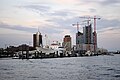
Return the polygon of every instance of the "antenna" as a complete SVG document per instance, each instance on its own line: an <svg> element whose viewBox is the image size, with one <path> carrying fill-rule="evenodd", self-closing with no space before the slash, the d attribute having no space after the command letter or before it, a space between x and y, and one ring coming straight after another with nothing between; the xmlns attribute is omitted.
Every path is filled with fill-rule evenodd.
<svg viewBox="0 0 120 80"><path fill-rule="evenodd" d="M38 33L39 31L39 25L38 27Z"/></svg>

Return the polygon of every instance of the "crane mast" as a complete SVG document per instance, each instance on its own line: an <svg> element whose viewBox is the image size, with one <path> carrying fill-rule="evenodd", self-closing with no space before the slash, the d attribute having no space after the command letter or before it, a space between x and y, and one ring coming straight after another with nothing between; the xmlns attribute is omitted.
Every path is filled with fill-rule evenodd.
<svg viewBox="0 0 120 80"><path fill-rule="evenodd" d="M93 16L95 17L90 19L94 19L94 52L96 52L97 45L97 41L96 28L96 19L100 20L100 18L99 18L95 16Z"/></svg>
<svg viewBox="0 0 120 80"><path fill-rule="evenodd" d="M77 33L79 30L79 25L81 25L77 22L76 24L71 24L74 26L76 25L77 27Z"/></svg>
<svg viewBox="0 0 120 80"><path fill-rule="evenodd" d="M88 17L82 16L84 17L80 17L78 18L88 19L86 20L89 26L89 22L92 18L94 21L94 36L93 34L94 38L93 36L94 41L93 39L94 48L94 52L96 52L97 42L96 27L96 22L97 18L99 21L101 18L94 16L95 17L86 16ZM88 35L89 37L89 34ZM89 40L88 41L89 43ZM89 47L90 47L90 46L89 45Z"/></svg>

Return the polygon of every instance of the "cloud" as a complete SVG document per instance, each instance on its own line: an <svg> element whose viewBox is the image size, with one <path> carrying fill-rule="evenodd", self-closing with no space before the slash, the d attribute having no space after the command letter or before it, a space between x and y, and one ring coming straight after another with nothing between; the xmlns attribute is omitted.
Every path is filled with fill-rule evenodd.
<svg viewBox="0 0 120 80"><path fill-rule="evenodd" d="M100 4L105 5L109 5L120 4L120 0L105 0L100 2L102 3Z"/></svg>
<svg viewBox="0 0 120 80"><path fill-rule="evenodd" d="M95 13L97 10L93 8L90 8L89 11L93 13Z"/></svg>
<svg viewBox="0 0 120 80"><path fill-rule="evenodd" d="M80 1L78 0L51 0L55 3L61 5L70 5L75 4Z"/></svg>
<svg viewBox="0 0 120 80"><path fill-rule="evenodd" d="M0 34L0 47L5 47L5 45L8 46L14 45L17 46L21 44L29 44L29 42L31 46L32 42L32 35L30 34Z"/></svg>
<svg viewBox="0 0 120 80"><path fill-rule="evenodd" d="M102 48L102 47L108 49L109 51L113 51L120 50L120 46L118 45L120 45L119 40L120 42L120 27L115 28L113 27L110 27L102 29L102 31L100 32L98 32L98 46Z"/></svg>
<svg viewBox="0 0 120 80"><path fill-rule="evenodd" d="M53 18L46 21L51 22L55 24L59 27L64 29L68 29L73 32L75 32L76 29L73 27L72 28L72 24L74 24L78 22L81 23L79 24L84 23L81 21L85 19L83 19L81 20L77 15L76 17L68 18L67 17L61 18ZM96 23L97 29L98 30L100 30L104 28L112 27L116 28L120 26L120 21L116 19L110 20L100 17L102 18L99 20L97 20L97 25ZM81 30L82 28L82 27L85 25L80 25ZM94 26L93 24L91 25ZM93 23L93 21L91 22ZM64 20L64 18L65 18L65 19Z"/></svg>
<svg viewBox="0 0 120 80"><path fill-rule="evenodd" d="M37 29L33 28L22 27L20 26L11 25L3 23L1 23L0 26L0 31L1 29L0 36L1 36L0 39L0 43L1 43L0 47L4 47L5 44L14 45L25 44L29 44L29 42L32 42L32 37L33 33L36 33L37 31ZM49 25L44 26L41 28L39 30L43 37L43 43L45 46L45 36L43 35L47 34L50 40L50 42L55 41L53 40L57 40L61 42L63 34L62 36L61 32L62 33L66 30L64 30L60 28L55 27L55 26L50 25L48 26L50 27L46 27ZM32 30L34 31L31 31Z"/></svg>
<svg viewBox="0 0 120 80"><path fill-rule="evenodd" d="M21 31L30 32L35 32L36 30L36 28L31 28L23 26L17 25L11 25L4 23L1 22L0 24L0 28L3 28L8 29Z"/></svg>
<svg viewBox="0 0 120 80"><path fill-rule="evenodd" d="M54 11L51 13L50 14L51 16L55 16L66 17L73 14L72 13L72 12L68 10L63 9L63 10Z"/></svg>
<svg viewBox="0 0 120 80"><path fill-rule="evenodd" d="M108 32L109 34L109 30L111 32L113 33L111 34L120 34L120 32L118 32L120 29L120 27L106 27L108 28L103 28L99 30L98 29L98 34L103 34L105 31L105 33ZM112 31L115 31L116 29L116 32L112 32ZM117 30L118 30L118 31L117 32Z"/></svg>
<svg viewBox="0 0 120 80"><path fill-rule="evenodd" d="M40 31L45 34L58 34L62 32L59 28L59 27L54 26L50 25L47 25L43 26L43 28L40 28ZM48 28L48 26L49 26L49 27Z"/></svg>
<svg viewBox="0 0 120 80"><path fill-rule="evenodd" d="M94 4L107 5L105 6L116 4L120 3L120 1L118 0L80 0L79 2L86 4L84 3L88 4L86 3L91 4L91 3Z"/></svg>
<svg viewBox="0 0 120 80"><path fill-rule="evenodd" d="M44 4L28 4L30 5L26 5L16 6L19 8L23 8L27 9L32 10L32 11L42 15L42 14L46 12L46 13L52 8Z"/></svg>
<svg viewBox="0 0 120 80"><path fill-rule="evenodd" d="M40 28L38 25L38 28L33 28L24 26L16 25L11 25L4 23L0 23L0 28L8 29L12 30L23 31L31 33L31 34L37 32L38 30L37 29L39 28L39 31L44 34L55 34L53 33L57 34L62 32L62 30L58 29L58 27L51 25L44 25L41 27L40 25Z"/></svg>
<svg viewBox="0 0 120 80"><path fill-rule="evenodd" d="M110 20L106 19L102 18L104 19L101 18L101 20L97 21L97 25L98 25L97 29L100 29L110 27L120 27L120 21L116 19Z"/></svg>
<svg viewBox="0 0 120 80"><path fill-rule="evenodd" d="M72 26L72 24L78 22L79 21L79 17L75 17L67 18L65 15L64 18L53 18L48 20L48 21L53 22L59 26L66 29L70 29L70 26ZM69 26L69 27L68 28L68 26Z"/></svg>

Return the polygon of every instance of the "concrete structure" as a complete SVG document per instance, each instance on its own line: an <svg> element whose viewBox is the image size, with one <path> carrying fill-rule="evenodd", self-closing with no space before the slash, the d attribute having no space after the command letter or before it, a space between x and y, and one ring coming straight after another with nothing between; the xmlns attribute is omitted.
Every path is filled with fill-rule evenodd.
<svg viewBox="0 0 120 80"><path fill-rule="evenodd" d="M84 41L85 44L92 44L93 42L93 37L91 23L90 25L83 27L83 31Z"/></svg>
<svg viewBox="0 0 120 80"><path fill-rule="evenodd" d="M84 41L84 50L89 51L94 51L94 46L93 41L94 37L93 39L92 25L90 23L90 25L83 27L83 31Z"/></svg>
<svg viewBox="0 0 120 80"><path fill-rule="evenodd" d="M33 45L34 49L36 47L42 47L43 46L42 41L42 36L40 32L39 31L35 34L33 34Z"/></svg>
<svg viewBox="0 0 120 80"><path fill-rule="evenodd" d="M79 51L83 50L88 51L94 51L94 43L95 45L94 41L95 43L94 38L95 40L94 36L98 34L93 33L92 29L92 25L90 25L92 24L88 25L84 27L83 28L83 33L82 33L78 31L76 34L76 50ZM95 49L96 51L97 48L97 44ZM96 39L97 41L97 38Z"/></svg>
<svg viewBox="0 0 120 80"><path fill-rule="evenodd" d="M94 51L96 52L98 47L97 46L97 33L95 32L93 32L93 39Z"/></svg>
<svg viewBox="0 0 120 80"><path fill-rule="evenodd" d="M76 50L83 50L83 46L84 42L83 33L82 33L78 31L78 33L76 33Z"/></svg>
<svg viewBox="0 0 120 80"><path fill-rule="evenodd" d="M66 50L67 51L71 51L71 47L72 43L71 45L71 39L70 35L66 35L64 38L63 42L63 46Z"/></svg>

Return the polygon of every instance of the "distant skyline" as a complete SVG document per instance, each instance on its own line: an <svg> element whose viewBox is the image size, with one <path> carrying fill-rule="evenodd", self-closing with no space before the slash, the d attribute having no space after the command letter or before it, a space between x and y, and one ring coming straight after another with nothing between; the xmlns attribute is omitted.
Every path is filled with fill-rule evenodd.
<svg viewBox="0 0 120 80"><path fill-rule="evenodd" d="M13 45L28 44L32 45L32 35L38 31L38 27L39 29L39 30L43 36L43 40L45 40L45 35L47 35L50 42L55 41L57 41L62 42L65 35L69 34L72 38L72 44L75 44L75 39L76 29L77 28L72 26L73 23L81 22L82 20L78 17L81 16L86 16L88 15L93 17L95 15L102 18L101 19L97 21L97 37L98 47L108 49L109 51L113 51L120 50L120 0L0 0L0 47L6 48L4 47L6 46ZM82 31L82 29L83 25L80 26L80 31ZM43 43L45 46L45 41Z"/></svg>

